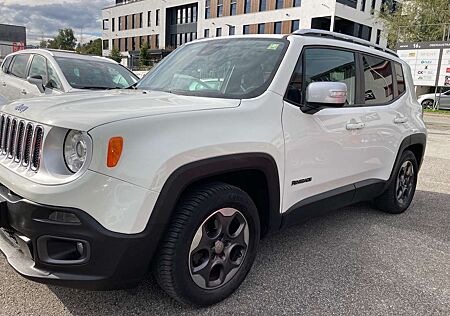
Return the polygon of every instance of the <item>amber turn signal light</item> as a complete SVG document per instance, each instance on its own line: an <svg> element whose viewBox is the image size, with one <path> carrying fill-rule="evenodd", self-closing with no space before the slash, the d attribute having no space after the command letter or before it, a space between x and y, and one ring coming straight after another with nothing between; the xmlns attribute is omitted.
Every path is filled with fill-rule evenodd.
<svg viewBox="0 0 450 316"><path fill-rule="evenodd" d="M114 137L109 140L108 148L107 161L107 166L111 168L116 166L118 163L120 159L122 153L123 147L123 138L121 137Z"/></svg>

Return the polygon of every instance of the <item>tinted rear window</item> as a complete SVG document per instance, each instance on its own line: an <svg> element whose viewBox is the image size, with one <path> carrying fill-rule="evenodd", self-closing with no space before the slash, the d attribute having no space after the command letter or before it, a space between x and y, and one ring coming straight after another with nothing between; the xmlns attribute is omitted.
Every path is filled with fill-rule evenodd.
<svg viewBox="0 0 450 316"><path fill-rule="evenodd" d="M370 105L375 105L388 103L394 99L393 82L393 76L391 62L387 60L371 56L363 56L365 91L365 104Z"/></svg>
<svg viewBox="0 0 450 316"><path fill-rule="evenodd" d="M406 90L406 88L404 74L402 65L396 62L394 62L396 75L397 81L397 85L398 95L399 95L403 94Z"/></svg>

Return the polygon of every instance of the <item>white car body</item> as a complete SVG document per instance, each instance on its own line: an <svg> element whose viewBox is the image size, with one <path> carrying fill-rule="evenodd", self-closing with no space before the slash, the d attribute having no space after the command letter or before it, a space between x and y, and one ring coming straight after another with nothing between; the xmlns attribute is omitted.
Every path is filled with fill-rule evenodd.
<svg viewBox="0 0 450 316"><path fill-rule="evenodd" d="M58 50L36 49L28 49L7 55L0 68L0 105L9 103L19 99L28 99L33 97L59 95L61 94L86 91L85 90L74 88L69 82L58 63L57 58L75 59L85 61L94 61L116 65L120 64L108 58L96 56L81 55L76 53ZM29 74L30 68L33 62L34 56L39 56L45 58L49 69L51 67L55 70L55 75L60 84L60 88L55 88L47 87L42 93L35 84L28 82L27 78ZM26 70L25 76L21 77L16 76L11 73L11 68L17 56L24 56L26 60L23 63ZM137 81L138 79L130 70L129 72ZM48 69L47 74L50 73Z"/></svg>
<svg viewBox="0 0 450 316"><path fill-rule="evenodd" d="M427 94L419 96L418 101L424 108L432 108L433 106L434 105L440 109L446 110L450 110L450 90L443 93L434 94Z"/></svg>
<svg viewBox="0 0 450 316"><path fill-rule="evenodd" d="M296 208L330 196L338 196L336 206L364 200L370 195L370 191L382 187L388 182L400 151L409 146L417 146L419 162L425 148L426 130L422 117L422 110L416 99L409 66L393 54L346 41L295 34L287 36L234 36L235 39L259 38L285 40L289 45L274 77L267 89L258 96L246 99L230 99L181 95L157 91L138 90L74 93L11 103L1 108L2 116L43 127L41 158L37 171L25 168L6 155L0 156L0 195L8 197L8 192L14 192L7 204L31 201L36 204L77 211L83 218L92 218L100 231L106 235L132 240L150 235L156 240L181 192L171 188L178 178L188 178L190 182L217 172L209 170L207 163L213 161L215 167L243 170L258 166L268 176L271 202L271 221L268 226L277 229L285 222L297 217ZM402 93L395 93L395 99L388 103L375 106L326 107L313 114L304 113L287 99L286 90L301 52L306 47L339 48L346 51L377 56L393 66L395 62L403 68L406 86ZM105 280L111 281L112 275L93 275L88 271L67 270L67 274L48 270L48 264L16 260L13 251L0 242L0 247L6 254L12 266L22 274L36 281L63 284L66 279L73 287L85 280L100 284ZM62 145L68 130L80 130L89 136L88 157L80 171L74 174L66 168L62 152ZM124 144L120 160L116 167L108 167L106 163L110 138L122 136ZM141 279L142 266L132 268L137 275L132 280ZM128 253L128 261L134 264L137 259ZM116 246L119 254L127 253L121 246ZM369 95L379 94L375 85ZM177 184L177 189L185 188L188 184ZM212 43L223 38L204 40ZM196 165L195 173L188 171ZM135 244L136 251L143 248ZM98 250L94 246L91 256ZM395 88L400 83L392 83Z"/></svg>

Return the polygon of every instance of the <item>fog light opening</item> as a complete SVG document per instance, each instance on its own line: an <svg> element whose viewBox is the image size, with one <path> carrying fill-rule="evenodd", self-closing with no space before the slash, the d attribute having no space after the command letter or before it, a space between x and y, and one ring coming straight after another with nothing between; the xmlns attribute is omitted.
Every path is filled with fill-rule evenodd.
<svg viewBox="0 0 450 316"><path fill-rule="evenodd" d="M43 262L53 264L81 264L86 262L89 260L90 252L90 247L87 241L68 238L46 236L38 238L38 249L39 259Z"/></svg>

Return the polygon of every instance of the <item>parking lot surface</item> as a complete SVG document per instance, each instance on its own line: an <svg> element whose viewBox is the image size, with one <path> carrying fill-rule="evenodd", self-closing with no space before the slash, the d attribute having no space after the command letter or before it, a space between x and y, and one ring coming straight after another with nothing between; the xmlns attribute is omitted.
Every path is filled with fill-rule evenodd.
<svg viewBox="0 0 450 316"><path fill-rule="evenodd" d="M342 209L281 232L262 241L258 257L250 274L239 290L229 299L210 308L198 309L181 305L173 301L160 290L151 278L131 291L91 292L35 284L20 277L8 265L4 257L0 255L0 315L219 315L290 315L294 314L315 315L337 314L358 315L450 315L450 116L427 115L426 119L430 133L425 161L420 174L416 195L410 209L404 214L395 216L379 212L368 204L362 204Z"/></svg>

